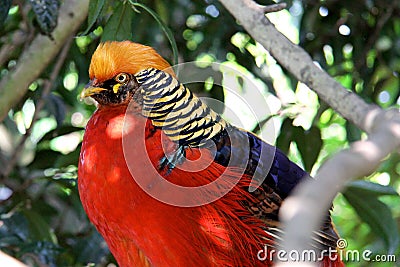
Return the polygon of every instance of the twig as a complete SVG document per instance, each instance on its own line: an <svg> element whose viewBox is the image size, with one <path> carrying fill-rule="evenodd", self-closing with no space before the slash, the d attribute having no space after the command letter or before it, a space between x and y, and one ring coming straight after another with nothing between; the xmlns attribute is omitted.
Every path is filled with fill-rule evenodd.
<svg viewBox="0 0 400 267"><path fill-rule="evenodd" d="M22 44L26 42L26 40L27 36L25 32L21 30L16 30L13 34L12 38L0 48L0 67L2 67L9 59L12 55L15 49L19 47Z"/></svg>
<svg viewBox="0 0 400 267"><path fill-rule="evenodd" d="M26 133L22 136L11 157L4 169L2 174L2 178L5 179L8 177L15 165L22 151L26 141L31 134L33 127L35 123L39 118L39 113L43 108L45 104L47 97L51 91L53 85L61 69L66 58L73 39L71 35L67 41L61 52L51 73L49 80L45 82L44 89L43 89L41 97L36 105L31 124L26 130Z"/></svg>
<svg viewBox="0 0 400 267"><path fill-rule="evenodd" d="M394 3L388 7L386 12L379 19L376 24L375 28L373 32L370 36L367 41L367 43L364 48L362 53L360 54L360 58L356 61L356 65L355 69L357 70L361 70L366 64L366 60L365 59L369 50L371 49L376 42L380 35L383 27L391 17L393 13L394 9Z"/></svg>
<svg viewBox="0 0 400 267"><path fill-rule="evenodd" d="M263 11L264 13L268 13L277 12L282 10L286 8L286 3L276 3L278 4L274 4L265 6L260 6L260 7Z"/></svg>

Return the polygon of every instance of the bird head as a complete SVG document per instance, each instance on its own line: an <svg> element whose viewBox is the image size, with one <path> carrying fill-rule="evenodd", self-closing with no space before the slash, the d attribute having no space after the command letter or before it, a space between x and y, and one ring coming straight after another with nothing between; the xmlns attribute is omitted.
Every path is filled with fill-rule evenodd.
<svg viewBox="0 0 400 267"><path fill-rule="evenodd" d="M153 68L166 71L173 75L174 74L169 63L164 59L151 47L128 41L118 42L117 41L101 43L96 49L92 57L89 69L90 82L85 87L81 94L81 98L92 97L101 105L116 105L128 103L134 96L136 91L140 85L136 82L135 74L147 68Z"/></svg>

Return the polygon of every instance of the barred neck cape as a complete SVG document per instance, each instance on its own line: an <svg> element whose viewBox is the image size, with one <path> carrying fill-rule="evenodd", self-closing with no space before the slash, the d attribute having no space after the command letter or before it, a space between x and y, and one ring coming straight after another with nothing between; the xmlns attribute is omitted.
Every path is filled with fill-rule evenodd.
<svg viewBox="0 0 400 267"><path fill-rule="evenodd" d="M78 186L83 206L89 218L104 238L120 266L271 266L275 257L264 248L279 250L281 233L278 214L281 204L299 182L305 179L312 179L305 171L291 161L278 149L266 143L255 135L229 124L203 103L187 88L179 82L172 70L162 71L170 65L151 48L126 41L122 42L111 42L100 45L93 56L89 73L91 80L82 93L83 97L91 96L100 104L89 121L84 135L78 170ZM332 225L329 210L320 230L313 237L312 247L326 256L319 262L319 266L344 266L335 253L329 254L325 253L335 249L338 236ZM169 197L184 202L203 201L206 195L218 195L224 188L229 188L226 194L207 204L182 207L159 201L163 197ZM202 188L207 184L207 191L195 191L191 194L179 194L167 189L165 182L187 188Z"/></svg>
<svg viewBox="0 0 400 267"><path fill-rule="evenodd" d="M140 85L140 93L143 98L143 107L142 114L152 120L153 126L161 127L165 134L173 141L183 144L193 146L197 146L203 143L208 139L210 139L223 131L227 124L221 117L207 106L189 90L175 79L172 75L153 68L148 68L134 75Z"/></svg>

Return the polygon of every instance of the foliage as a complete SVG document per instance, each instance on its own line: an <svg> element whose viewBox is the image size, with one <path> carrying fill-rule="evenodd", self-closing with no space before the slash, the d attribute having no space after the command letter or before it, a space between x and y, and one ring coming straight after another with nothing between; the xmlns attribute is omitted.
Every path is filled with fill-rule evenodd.
<svg viewBox="0 0 400 267"><path fill-rule="evenodd" d="M264 49L251 38L220 3L214 0L192 1L187 0L147 1L91 0L87 25L82 25L80 33L70 47L61 69L53 83L51 93L46 93L44 88L53 70L53 63L29 86L29 91L10 112L0 126L0 170L11 170L0 175L0 249L34 266L45 264L52 266L82 266L92 262L101 267L114 261L102 239L88 221L80 203L76 186L78 157L85 124L95 107L79 101L79 93L89 79L87 73L91 54L101 40L131 40L152 46L172 63L194 61L219 62L242 71L258 85L266 98L272 101L271 114L265 114L258 126L255 121L246 125L247 129L264 133L271 130L271 123L280 129L276 144L289 154L291 158L313 173L326 158L366 135L330 108L277 64ZM366 101L384 107L399 107L400 37L400 9L395 1L317 1L313 0L295 1L288 0L288 10L268 15L281 31L308 51L314 60L345 86L363 97ZM350 185L335 201L334 218L340 233L349 242L349 249L370 249L376 254L399 253L399 196L400 155L394 154L385 160L374 174ZM0 5L0 78L13 71L23 50L31 41L33 36L42 32L51 36L59 6L57 1L27 1L2 1ZM193 84L192 88L196 93L228 101L229 94L216 84L211 86ZM263 110L239 76L235 78L239 91L251 105ZM259 4L271 4L269 0L259 0ZM21 40L13 44L18 33ZM54 9L42 9L45 4ZM358 262L348 266L361 266Z"/></svg>

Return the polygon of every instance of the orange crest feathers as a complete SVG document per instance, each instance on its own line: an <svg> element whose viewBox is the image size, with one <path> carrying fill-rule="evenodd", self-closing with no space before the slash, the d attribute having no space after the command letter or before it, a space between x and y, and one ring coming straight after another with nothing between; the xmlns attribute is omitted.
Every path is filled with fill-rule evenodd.
<svg viewBox="0 0 400 267"><path fill-rule="evenodd" d="M97 48L92 57L89 69L89 73L90 79L96 78L100 81L104 81L112 78L116 75L122 72L133 74L135 74L140 71L147 68L155 68L160 70L164 70L170 74L175 75L169 63L164 59L151 47L128 41L118 42L114 41L110 42L101 43Z"/></svg>

